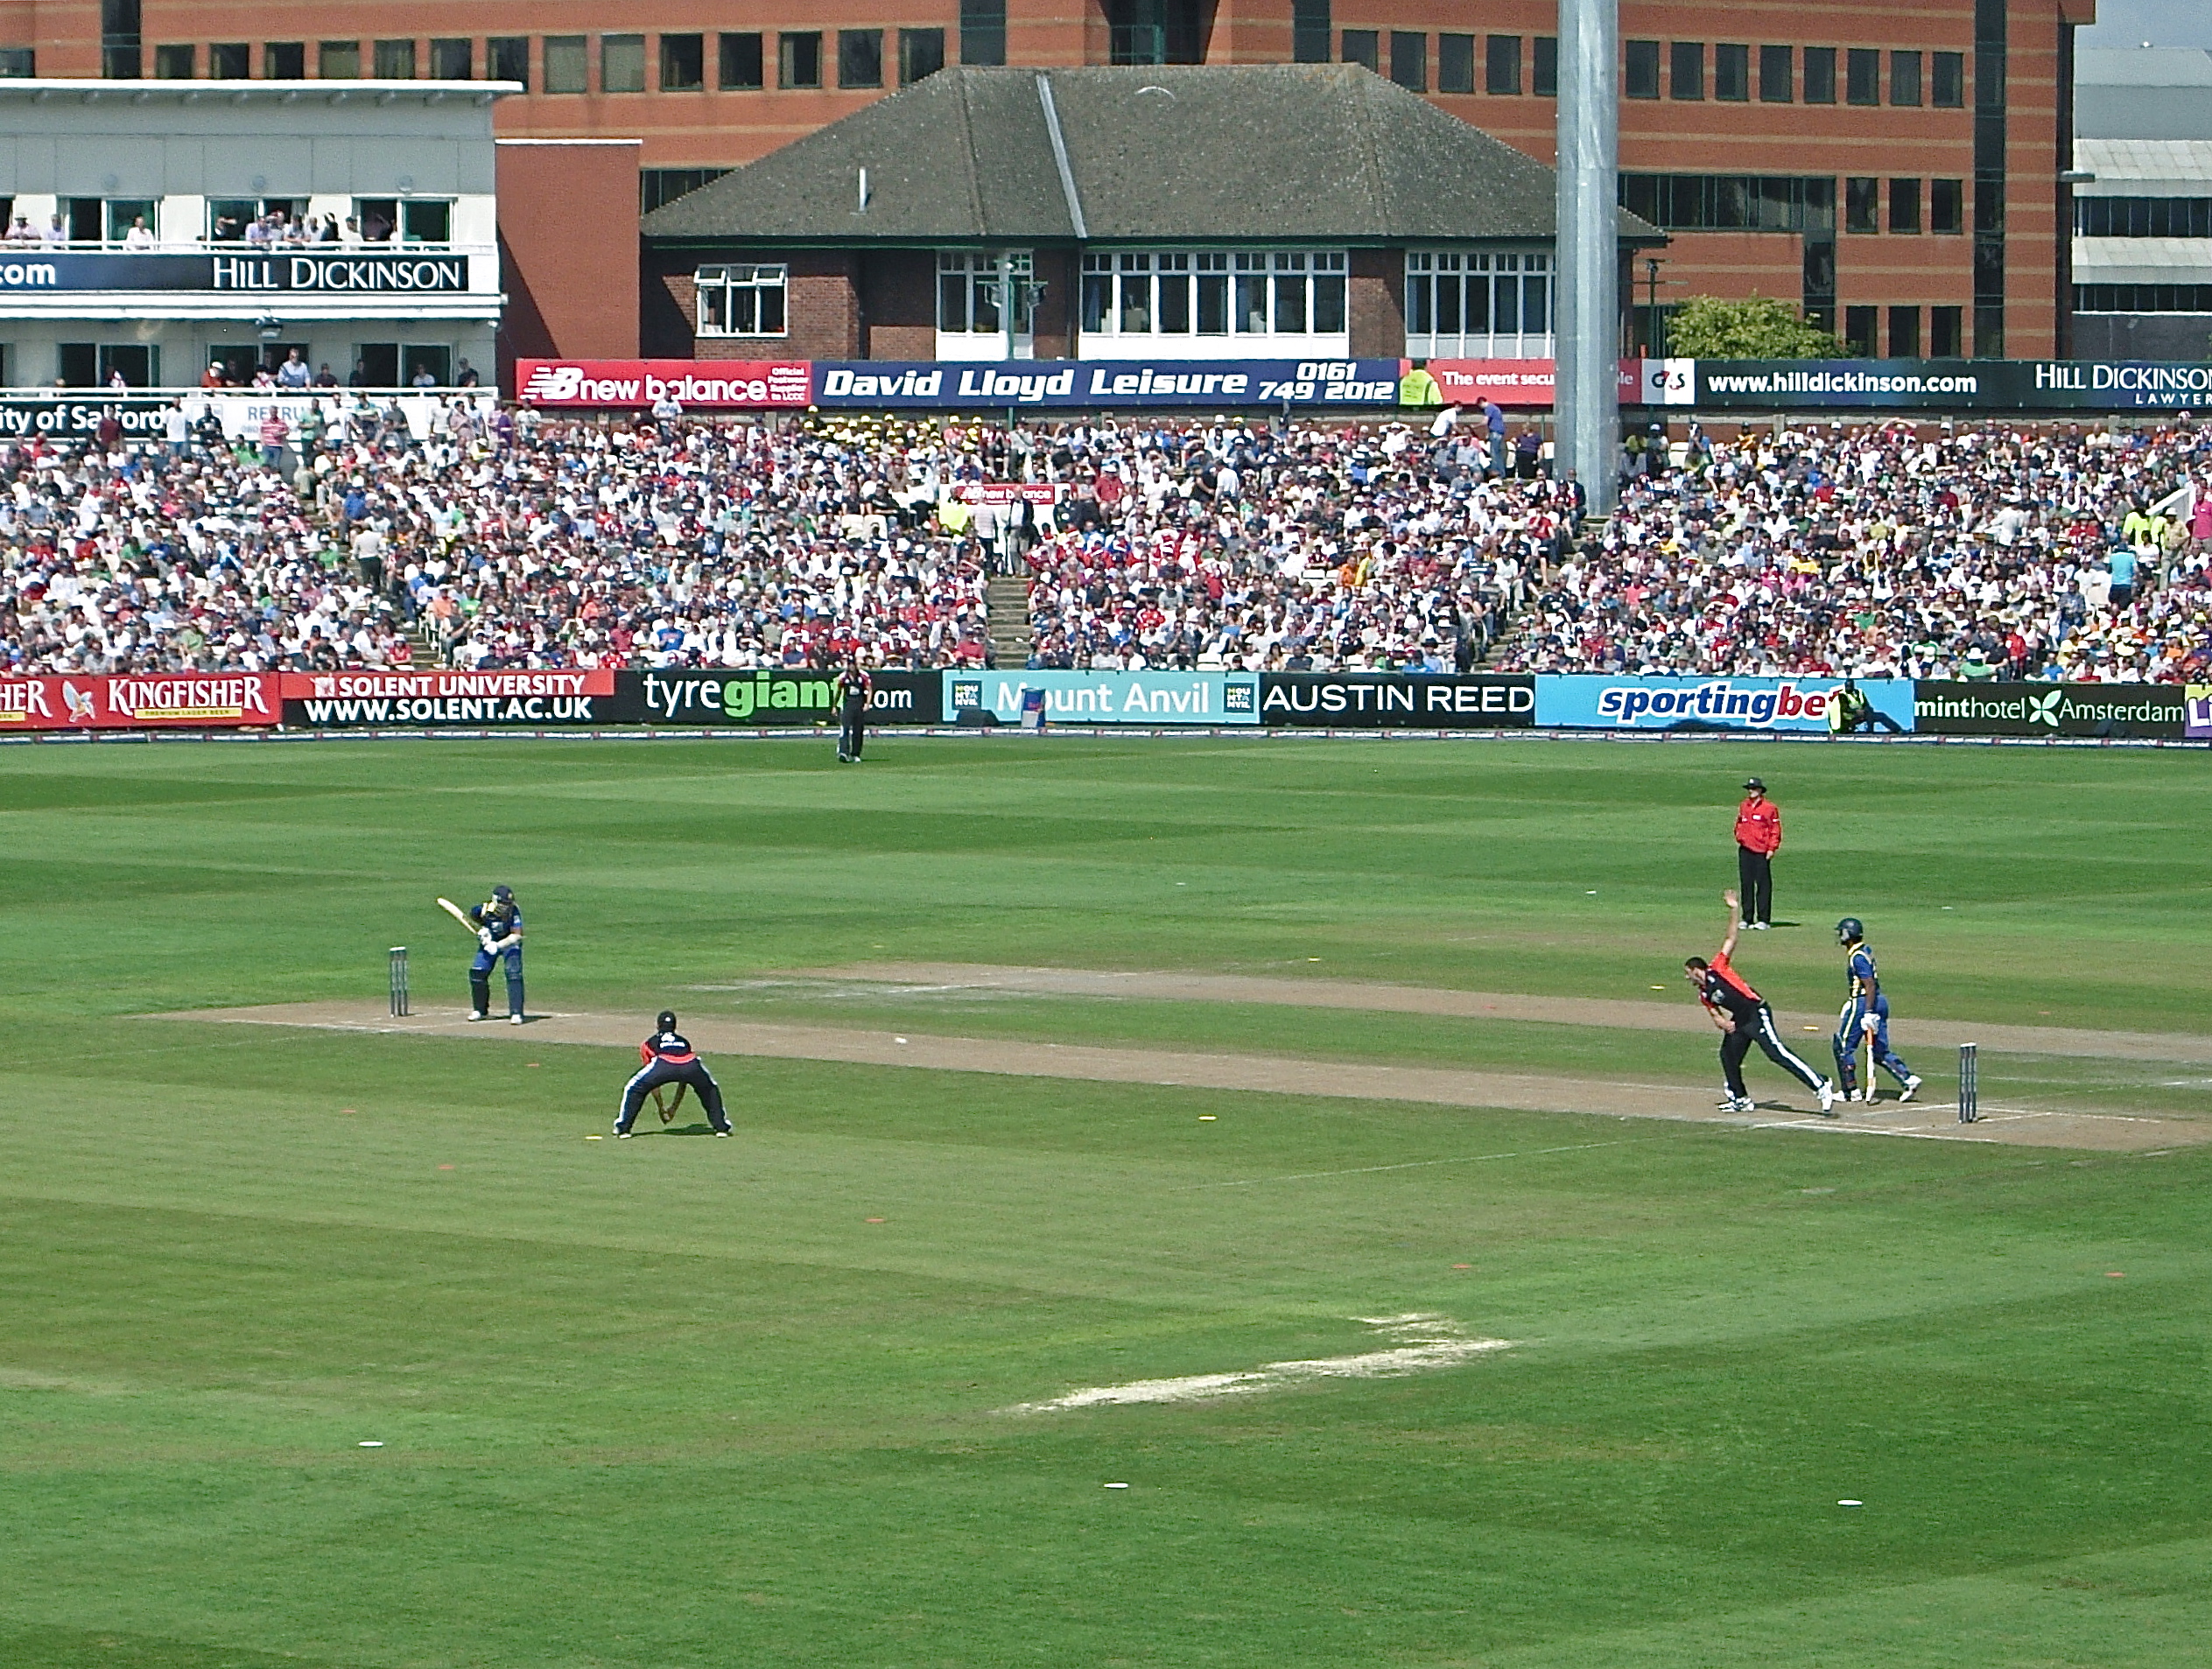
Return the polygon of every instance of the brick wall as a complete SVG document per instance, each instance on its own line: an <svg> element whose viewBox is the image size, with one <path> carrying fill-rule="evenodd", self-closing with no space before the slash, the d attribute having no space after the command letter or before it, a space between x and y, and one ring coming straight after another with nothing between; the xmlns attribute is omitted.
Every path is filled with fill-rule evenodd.
<svg viewBox="0 0 2212 1669"><path fill-rule="evenodd" d="M1357 357L1398 357L1405 352L1403 297L1404 252L1402 248L1354 249L1349 252L1350 350Z"/></svg>
<svg viewBox="0 0 2212 1669"><path fill-rule="evenodd" d="M928 250L888 250L862 256L861 299L866 325L860 356L884 360L930 360L935 358L935 261Z"/></svg>
<svg viewBox="0 0 2212 1669"><path fill-rule="evenodd" d="M693 274L700 264L713 264L718 256L696 251L654 251L646 256L643 350L650 357L745 360L807 359L844 360L859 357L860 310L855 256L827 251L795 251L783 256L788 267L787 334L778 337L695 337L698 293ZM778 258L774 253L751 251L720 258L754 262Z"/></svg>

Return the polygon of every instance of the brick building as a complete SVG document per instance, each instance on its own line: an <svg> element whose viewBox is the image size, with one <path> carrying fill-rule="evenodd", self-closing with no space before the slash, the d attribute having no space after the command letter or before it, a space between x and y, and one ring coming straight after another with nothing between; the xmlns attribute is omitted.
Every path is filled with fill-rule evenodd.
<svg viewBox="0 0 2212 1669"><path fill-rule="evenodd" d="M1551 357L1556 184L1550 169L1357 65L948 69L657 209L644 218L643 350L652 357L922 360L1142 358L1151 360ZM1624 212L1622 256L1664 236Z"/></svg>
<svg viewBox="0 0 2212 1669"><path fill-rule="evenodd" d="M759 158L946 65L1359 62L1543 162L1552 156L1556 0L377 0L344 12L266 0L0 0L0 74L498 78L525 88L497 110L502 137L638 139L645 207ZM2034 356L2062 350L2070 307L2068 156L2074 29L2095 21L2095 0L1835 0L1820 7L1752 0L1720 10L1681 0L1621 0L1621 161L1628 198L1675 234L1655 278L1639 270L1639 300L1758 291L1797 298L1865 349L1896 354L1950 351Z"/></svg>

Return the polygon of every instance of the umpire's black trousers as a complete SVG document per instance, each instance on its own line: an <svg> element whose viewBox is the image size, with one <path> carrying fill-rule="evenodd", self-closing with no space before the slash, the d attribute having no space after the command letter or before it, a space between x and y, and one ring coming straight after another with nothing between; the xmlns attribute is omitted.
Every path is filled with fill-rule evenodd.
<svg viewBox="0 0 2212 1669"><path fill-rule="evenodd" d="M657 1059L643 1066L626 1084L614 1128L618 1133L629 1131L653 1088L668 1083L686 1083L699 1098L713 1127L720 1132L731 1129L718 1084L701 1062L695 1060L678 1065Z"/></svg>
<svg viewBox="0 0 2212 1669"><path fill-rule="evenodd" d="M840 758L854 761L860 759L864 740L866 711L864 704L848 701L842 705L839 753Z"/></svg>
<svg viewBox="0 0 2212 1669"><path fill-rule="evenodd" d="M1771 924L1771 860L1768 855L1739 845L1739 873L1740 920L1745 922Z"/></svg>

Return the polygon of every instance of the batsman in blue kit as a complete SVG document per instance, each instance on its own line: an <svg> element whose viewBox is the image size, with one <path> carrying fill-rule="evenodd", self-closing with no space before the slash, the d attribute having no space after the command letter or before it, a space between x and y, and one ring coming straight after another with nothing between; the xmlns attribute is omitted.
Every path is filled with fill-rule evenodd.
<svg viewBox="0 0 2212 1669"><path fill-rule="evenodd" d="M1880 988L1875 957L1864 941L1863 922L1857 917L1844 917L1836 925L1836 936L1847 957L1847 997L1831 1046L1845 1100L1871 1104L1876 1097L1870 1066L1868 1083L1862 1086L1856 1082L1856 1055L1862 1038L1870 1040L1872 1060L1890 1073L1900 1087L1900 1102L1909 1102L1922 1083L1892 1048L1888 1036L1889 1005Z"/></svg>
<svg viewBox="0 0 2212 1669"><path fill-rule="evenodd" d="M502 884L493 888L491 900L466 912L469 921L477 929L480 949L469 967L472 1021L483 1021L488 1018L489 978L493 967L503 957L511 1025L524 1024L524 988L523 962L523 922L511 889Z"/></svg>

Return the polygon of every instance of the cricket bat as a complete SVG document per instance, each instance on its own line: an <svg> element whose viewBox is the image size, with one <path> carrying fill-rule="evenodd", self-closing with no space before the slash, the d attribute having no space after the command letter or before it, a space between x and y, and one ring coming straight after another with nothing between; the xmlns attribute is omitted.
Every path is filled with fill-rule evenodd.
<svg viewBox="0 0 2212 1669"><path fill-rule="evenodd" d="M479 934L481 930L476 923L471 921L464 909L451 900L441 895L434 901L474 936Z"/></svg>

